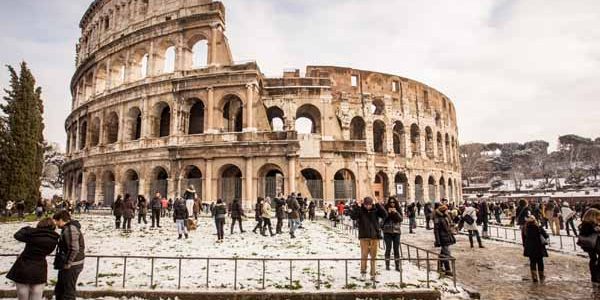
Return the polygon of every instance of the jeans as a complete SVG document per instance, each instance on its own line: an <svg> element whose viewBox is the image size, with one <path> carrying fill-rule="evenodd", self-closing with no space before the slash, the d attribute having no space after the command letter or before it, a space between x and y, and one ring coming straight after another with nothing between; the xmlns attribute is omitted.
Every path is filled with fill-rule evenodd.
<svg viewBox="0 0 600 300"><path fill-rule="evenodd" d="M370 255L370 274L373 278L376 274L376 262L379 239L360 239L361 256L360 269L361 274L366 274L367 263L367 259Z"/></svg>
<svg viewBox="0 0 600 300"><path fill-rule="evenodd" d="M232 235L233 233L234 228L236 221L237 221L239 225L240 232L244 232L243 228L242 227L242 221L241 217L236 217L238 218L232 218L231 230L230 230Z"/></svg>
<svg viewBox="0 0 600 300"><path fill-rule="evenodd" d="M591 276L591 281L594 282L600 282L600 266L598 258L599 258L597 253L593 252L588 252L589 258L589 268Z"/></svg>
<svg viewBox="0 0 600 300"><path fill-rule="evenodd" d="M294 235L295 232L298 227L299 227L300 223L299 219L289 219L290 235Z"/></svg>
<svg viewBox="0 0 600 300"><path fill-rule="evenodd" d="M440 258L449 258L453 257L451 255L450 246L448 245L443 245L445 246L441 246ZM450 262L449 260L445 260L441 262L445 272L451 272Z"/></svg>
<svg viewBox="0 0 600 300"><path fill-rule="evenodd" d="M261 230L261 232L263 235L267 235L265 233L268 226L269 232L272 236L273 234L271 223L271 222L270 218L263 218L263 226Z"/></svg>
<svg viewBox="0 0 600 300"><path fill-rule="evenodd" d="M400 263L399 244L400 246L400 234L384 233L385 251L385 258L386 266L389 266L390 260L391 251L393 248L394 254L395 265L397 269L398 268Z"/></svg>
<svg viewBox="0 0 600 300"><path fill-rule="evenodd" d="M261 217L257 217L257 223L254 229L253 230L254 233L256 233L256 230L262 230L262 226L263 218Z"/></svg>
<svg viewBox="0 0 600 300"><path fill-rule="evenodd" d="M177 219L176 222L177 231L179 235L186 234L188 233L185 223L186 220L182 219Z"/></svg>
<svg viewBox="0 0 600 300"><path fill-rule="evenodd" d="M124 217L123 225L122 229L125 229L130 230L131 228L131 224L132 218Z"/></svg>
<svg viewBox="0 0 600 300"><path fill-rule="evenodd" d="M479 234L478 230L468 230L468 235L471 248L473 248L473 236L474 234L476 238L478 243L479 247L482 247L482 243L481 238Z"/></svg>
<svg viewBox="0 0 600 300"><path fill-rule="evenodd" d="M45 284L24 284L16 283L17 296L18 300L42 300L43 292Z"/></svg>
<svg viewBox="0 0 600 300"><path fill-rule="evenodd" d="M277 217L276 229L276 233L282 233L283 218L281 217Z"/></svg>
<svg viewBox="0 0 600 300"><path fill-rule="evenodd" d="M533 258L531 257L529 258L530 262L530 269L533 271L538 270L536 271L543 272L544 272L544 268L543 257L537 257Z"/></svg>
<svg viewBox="0 0 600 300"><path fill-rule="evenodd" d="M160 227L160 221L161 209L152 209L152 227L154 227L156 221L156 226L159 227Z"/></svg>
<svg viewBox="0 0 600 300"><path fill-rule="evenodd" d="M56 284L54 292L55 294L56 300L76 300L76 293L77 279L83 268L83 265L72 266L72 267L68 269L59 270Z"/></svg>
<svg viewBox="0 0 600 300"><path fill-rule="evenodd" d="M146 213L141 213L141 211L138 215L138 224L141 224L142 219L144 223L144 224L148 224L147 223Z"/></svg>
<svg viewBox="0 0 600 300"><path fill-rule="evenodd" d="M222 240L224 236L224 226L225 218L215 218L215 223L217 231L218 240Z"/></svg>
<svg viewBox="0 0 600 300"><path fill-rule="evenodd" d="M577 232L576 228L574 224L574 218L569 218L571 219L566 220L565 225L567 233L567 235L571 236L570 235L570 228L572 228L574 235L577 236Z"/></svg>

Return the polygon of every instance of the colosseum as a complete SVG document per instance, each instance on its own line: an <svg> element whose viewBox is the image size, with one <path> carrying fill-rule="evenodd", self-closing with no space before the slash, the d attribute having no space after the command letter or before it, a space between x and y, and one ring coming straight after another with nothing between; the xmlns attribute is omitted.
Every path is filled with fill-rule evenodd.
<svg viewBox="0 0 600 300"><path fill-rule="evenodd" d="M233 60L225 30L225 8L222 2L208 0L94 0L80 21L81 36L77 45L76 70L71 80L72 110L65 122L67 137L67 161L64 166L65 184L64 195L69 201L85 200L109 206L118 194L151 195L156 190L171 198L177 197L188 185L194 185L203 201L241 199L247 208L260 196L273 196L279 193L301 192L305 197L332 202L370 195L379 198L395 195L402 201L421 202L444 198L454 201L461 199L457 125L454 105L444 94L424 84L404 77L343 67L327 66L308 66L303 74L298 70L287 70L278 78L265 78L256 62L237 62Z"/></svg>

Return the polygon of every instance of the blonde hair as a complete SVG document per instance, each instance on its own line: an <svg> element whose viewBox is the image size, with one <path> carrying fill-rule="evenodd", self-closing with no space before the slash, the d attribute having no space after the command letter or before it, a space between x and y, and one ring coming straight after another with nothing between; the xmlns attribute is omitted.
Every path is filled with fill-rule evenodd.
<svg viewBox="0 0 600 300"><path fill-rule="evenodd" d="M585 213L582 219L582 222L587 222L595 224L596 224L600 223L598 221L600 218L600 210L599 210L595 208L589 208Z"/></svg>

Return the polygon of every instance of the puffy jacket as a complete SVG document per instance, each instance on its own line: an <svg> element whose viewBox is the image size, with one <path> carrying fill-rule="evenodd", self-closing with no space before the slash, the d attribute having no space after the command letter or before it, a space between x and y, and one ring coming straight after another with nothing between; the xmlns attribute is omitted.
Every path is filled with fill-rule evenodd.
<svg viewBox="0 0 600 300"><path fill-rule="evenodd" d="M584 222L579 225L580 234L578 238L577 243L585 252L590 253L600 253L599 237L600 229L596 224L588 222Z"/></svg>
<svg viewBox="0 0 600 300"><path fill-rule="evenodd" d="M266 201L265 201L262 206L262 212L261 217L264 218L271 218L272 216L272 211L270 203L269 203Z"/></svg>
<svg viewBox="0 0 600 300"><path fill-rule="evenodd" d="M383 223L383 232L387 234L401 234L401 230L402 220L403 222L402 214L397 211L395 212L389 212L389 207L388 210L388 215L385 219Z"/></svg>
<svg viewBox="0 0 600 300"><path fill-rule="evenodd" d="M174 220L184 220L188 218L189 217L187 209L183 200L179 199L177 200L176 200L173 206L173 216Z"/></svg>
<svg viewBox="0 0 600 300"><path fill-rule="evenodd" d="M275 198L275 202L276 206L275 210L276 212L276 217L278 218L282 218L282 220L285 216L285 211L284 206L285 208L286 203L285 199L281 198Z"/></svg>
<svg viewBox="0 0 600 300"><path fill-rule="evenodd" d="M146 199L144 198L142 198L138 201L137 206L138 210L138 214L143 215L147 214L148 208L148 204Z"/></svg>
<svg viewBox="0 0 600 300"><path fill-rule="evenodd" d="M135 210L135 206L133 200L129 199L129 200L124 201L123 206L123 216L126 218L133 218L134 216Z"/></svg>
<svg viewBox="0 0 600 300"><path fill-rule="evenodd" d="M151 208L157 210L162 208L162 205L161 198L155 196L151 201L151 205L150 203Z"/></svg>
<svg viewBox="0 0 600 300"><path fill-rule="evenodd" d="M575 215L575 213L570 207L566 206L562 206L561 209L561 214L564 220L566 221L574 217Z"/></svg>
<svg viewBox="0 0 600 300"><path fill-rule="evenodd" d="M434 219L434 232L435 242L434 246L437 247L444 246L448 246L456 243L456 240L451 230L451 224L449 216L444 212L443 212L438 209L434 211L435 218Z"/></svg>
<svg viewBox="0 0 600 300"><path fill-rule="evenodd" d="M300 207L298 201L294 198L290 198L292 197L288 198L287 203L288 210L290 210L289 217L291 219L298 219L300 218L300 214L299 213Z"/></svg>
<svg viewBox="0 0 600 300"><path fill-rule="evenodd" d="M25 227L14 233L14 238L19 241L26 243L24 251L19 256L9 271L6 277L18 283L25 284L46 284L47 280L47 264L46 257L53 252L57 245L60 236L55 231L48 229L41 229L29 227Z"/></svg>
<svg viewBox="0 0 600 300"><path fill-rule="evenodd" d="M196 192L189 189L187 189L184 193L183 199L189 200L190 199L192 200L196 198Z"/></svg>
<svg viewBox="0 0 600 300"><path fill-rule="evenodd" d="M262 202L257 202L255 205L255 220L257 220L257 221L261 218L262 210L262 206L264 201L260 201Z"/></svg>
<svg viewBox="0 0 600 300"><path fill-rule="evenodd" d="M84 237L80 230L81 226L79 222L75 220L73 220L63 226L58 244L59 252L66 253L66 260L64 266L66 268L73 266L79 265L83 265L85 258L85 246Z"/></svg>
<svg viewBox="0 0 600 300"><path fill-rule="evenodd" d="M215 205L213 209L214 209L214 217L217 219L225 218L227 214L227 211L225 203L219 203Z"/></svg>
<svg viewBox="0 0 600 300"><path fill-rule="evenodd" d="M231 206L230 212L231 218L235 219L240 218L243 216L245 216L244 212L239 202L240 201L235 200L234 201Z"/></svg>
<svg viewBox="0 0 600 300"><path fill-rule="evenodd" d="M120 218L123 214L123 200L119 198L114 202L113 207L113 215Z"/></svg>
<svg viewBox="0 0 600 300"><path fill-rule="evenodd" d="M383 219L387 218L388 214L387 213L381 204L374 204L370 210L363 206L353 205L350 215L352 219L357 221L358 228L359 232L359 239L374 239L381 238L380 231L379 218Z"/></svg>
<svg viewBox="0 0 600 300"><path fill-rule="evenodd" d="M542 235L547 240L549 237L545 230L539 226L534 222L529 221L525 223L524 234L524 256L534 258L547 257L548 255L546 247L541 240Z"/></svg>
<svg viewBox="0 0 600 300"><path fill-rule="evenodd" d="M466 223L468 222L464 222L463 228L466 230L478 230L476 223L478 217L477 216L477 210L473 207L466 207L462 215L463 218L467 215L471 216L473 220L473 223L471 224Z"/></svg>

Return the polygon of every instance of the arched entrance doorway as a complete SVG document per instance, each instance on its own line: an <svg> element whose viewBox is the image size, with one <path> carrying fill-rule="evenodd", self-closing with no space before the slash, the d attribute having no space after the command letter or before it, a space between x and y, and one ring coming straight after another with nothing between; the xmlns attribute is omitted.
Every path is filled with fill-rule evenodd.
<svg viewBox="0 0 600 300"><path fill-rule="evenodd" d="M317 171L310 168L302 169L301 173L308 191L308 196L313 199L318 200L323 200L323 182L321 174Z"/></svg>
<svg viewBox="0 0 600 300"><path fill-rule="evenodd" d="M219 181L220 181L219 188L219 197L225 202L230 203L234 199L242 199L242 173L240 169L236 166L232 165L228 165L223 167L221 173Z"/></svg>
<svg viewBox="0 0 600 300"><path fill-rule="evenodd" d="M103 192L104 198L103 205L106 206L110 206L114 203L115 197L115 178L114 173L110 171L106 171L103 176Z"/></svg>
<svg viewBox="0 0 600 300"><path fill-rule="evenodd" d="M347 201L351 199L356 199L356 195L355 178L354 174L348 169L340 169L334 176L334 195L335 201L340 201L342 200Z"/></svg>
<svg viewBox="0 0 600 300"><path fill-rule="evenodd" d="M162 167L156 167L153 172L152 175L152 187L151 194L153 195L157 192L158 192L164 197L168 198L168 181L169 177L167 171Z"/></svg>
<svg viewBox="0 0 600 300"><path fill-rule="evenodd" d="M280 168L276 165L269 164L264 166L260 169L258 174L259 182L258 190L259 196L265 197L269 197L272 199L280 193L284 193L284 177L283 173Z"/></svg>
<svg viewBox="0 0 600 300"><path fill-rule="evenodd" d="M416 176L415 179L415 203L424 203L424 193L423 180L421 176Z"/></svg>
<svg viewBox="0 0 600 300"><path fill-rule="evenodd" d="M398 201L402 203L407 201L408 185L408 181L407 176L403 173L397 173L394 180L395 184L396 198L397 196Z"/></svg>
<svg viewBox="0 0 600 300"><path fill-rule="evenodd" d="M373 194L376 199L380 201L385 201L385 198L387 198L389 194L388 179L387 175L382 171L379 171L375 176L374 183L372 184L372 188Z"/></svg>
<svg viewBox="0 0 600 300"><path fill-rule="evenodd" d="M130 195L132 199L137 199L137 197L139 193L139 177L136 171L132 170L128 170L125 174L124 189L124 193Z"/></svg>

